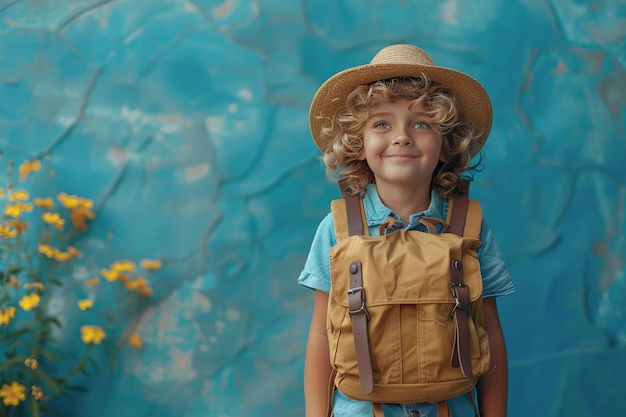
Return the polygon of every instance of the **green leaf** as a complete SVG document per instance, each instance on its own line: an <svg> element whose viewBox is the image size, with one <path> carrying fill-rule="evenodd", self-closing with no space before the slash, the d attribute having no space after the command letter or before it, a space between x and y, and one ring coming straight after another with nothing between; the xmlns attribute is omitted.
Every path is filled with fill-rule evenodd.
<svg viewBox="0 0 626 417"><path fill-rule="evenodd" d="M28 358L28 356L22 355L20 356L16 356L12 358L1 364L0 365L0 371L7 369L16 364L22 362L26 359Z"/></svg>
<svg viewBox="0 0 626 417"><path fill-rule="evenodd" d="M75 385L67 385L65 388L69 390L81 392L85 393L89 391L88 390L86 387Z"/></svg>
<svg viewBox="0 0 626 417"><path fill-rule="evenodd" d="M26 341L22 339L19 339L7 347L7 350L10 351L17 351L19 347L27 344L27 341Z"/></svg>
<svg viewBox="0 0 626 417"><path fill-rule="evenodd" d="M96 360L92 358L88 358L87 361L96 371L100 371L101 369Z"/></svg>
<svg viewBox="0 0 626 417"><path fill-rule="evenodd" d="M39 404L35 399L33 396L28 396L28 406L29 416L32 417L40 417L40 411Z"/></svg>
<svg viewBox="0 0 626 417"><path fill-rule="evenodd" d="M57 361L55 360L61 357L63 355L58 355L56 354L52 351L48 349L40 349L39 351L40 355L53 362Z"/></svg>
<svg viewBox="0 0 626 417"><path fill-rule="evenodd" d="M63 286L63 282L61 280L55 279L50 279L50 283L57 286Z"/></svg>
<svg viewBox="0 0 626 417"><path fill-rule="evenodd" d="M9 276L11 275L15 275L20 273L21 272L26 268L23 267L13 267L7 271Z"/></svg>
<svg viewBox="0 0 626 417"><path fill-rule="evenodd" d="M22 328L6 335L4 338L4 340L6 340L16 338L21 335L23 334L31 331L31 329L27 328Z"/></svg>
<svg viewBox="0 0 626 417"><path fill-rule="evenodd" d="M49 317L44 320L44 324L52 324L56 325L59 329L62 329L62 323L55 317Z"/></svg>
<svg viewBox="0 0 626 417"><path fill-rule="evenodd" d="M53 378L39 368L35 371L36 377L43 381L50 389L55 395L61 395L61 390L60 392L59 388Z"/></svg>

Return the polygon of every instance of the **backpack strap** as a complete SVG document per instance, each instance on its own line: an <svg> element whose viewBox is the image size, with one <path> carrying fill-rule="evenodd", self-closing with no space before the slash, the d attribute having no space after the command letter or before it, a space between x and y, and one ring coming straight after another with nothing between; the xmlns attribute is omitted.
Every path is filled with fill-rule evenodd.
<svg viewBox="0 0 626 417"><path fill-rule="evenodd" d="M456 303L451 313L454 319L455 327L455 335L451 363L452 367L459 367L466 378L472 378L473 374L470 363L469 328L469 310L470 304L469 289L463 281L462 263L460 259L451 259L451 284ZM477 238L479 237L482 218L482 211L477 200L470 201L466 193L451 199L448 214L448 232L463 236Z"/></svg>
<svg viewBox="0 0 626 417"><path fill-rule="evenodd" d="M331 201L331 208L336 238L339 241L353 235L369 235L362 200L356 195L350 195L344 194L344 198Z"/></svg>
<svg viewBox="0 0 626 417"><path fill-rule="evenodd" d="M453 233L459 235L479 240L482 221L482 210L479 201L468 199L466 194L449 200L449 205L446 222L445 232ZM457 207L455 210L455 203Z"/></svg>
<svg viewBox="0 0 626 417"><path fill-rule="evenodd" d="M373 375L367 327L369 315L365 307L365 292L362 282L362 266L360 261L356 260L350 264L349 269L350 288L348 292L348 310L351 320L358 366L361 389L364 394L370 394L373 390ZM344 194L344 199L332 201L331 206L337 241L355 235L369 234L366 224L362 199L357 195L350 195Z"/></svg>

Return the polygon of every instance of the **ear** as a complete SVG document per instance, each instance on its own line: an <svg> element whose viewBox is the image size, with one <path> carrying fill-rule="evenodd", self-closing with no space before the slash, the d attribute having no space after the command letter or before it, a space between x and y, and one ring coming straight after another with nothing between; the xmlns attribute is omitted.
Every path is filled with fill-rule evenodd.
<svg viewBox="0 0 626 417"><path fill-rule="evenodd" d="M363 161L366 160L365 150L363 149L362 149L358 157L357 156L357 160Z"/></svg>

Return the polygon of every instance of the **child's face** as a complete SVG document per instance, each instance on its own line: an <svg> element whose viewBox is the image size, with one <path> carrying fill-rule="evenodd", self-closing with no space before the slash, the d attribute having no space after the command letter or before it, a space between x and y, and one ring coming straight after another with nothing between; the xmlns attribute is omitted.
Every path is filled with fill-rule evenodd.
<svg viewBox="0 0 626 417"><path fill-rule="evenodd" d="M424 106L420 104L410 108L411 101L402 99L392 102L384 103L371 109L364 131L364 145L359 160L366 160L374 175L378 187L389 185L403 185L412 186L430 184L433 173L441 157L442 141L442 136L425 123L427 119Z"/></svg>

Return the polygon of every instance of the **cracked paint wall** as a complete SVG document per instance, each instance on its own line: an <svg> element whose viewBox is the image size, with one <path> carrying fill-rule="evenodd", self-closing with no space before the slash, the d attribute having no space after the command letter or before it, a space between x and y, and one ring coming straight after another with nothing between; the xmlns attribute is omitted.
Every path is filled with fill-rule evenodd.
<svg viewBox="0 0 626 417"><path fill-rule="evenodd" d="M510 416L591 416L620 413L619 399L626 393L626 289L624 240L626 81L626 2L603 0L448 0L444 1L136 0L0 0L0 147L8 158L19 160L46 156L56 171L56 187L95 200L98 217L79 248L94 262L109 260L105 256L162 258L164 267L155 278L153 303L118 331L138 330L146 346L141 352L120 348L104 373L85 380L91 391L60 402L69 416L236 417L252 413L257 416L299 416L303 414L302 375L304 346L313 295L295 284L316 226L338 191L327 183L307 127L308 104L322 81L341 69L368 62L377 50L390 43L414 43L426 49L438 64L469 72L483 83L494 101L494 126L486 147L485 170L478 174L471 193L480 201L514 277L518 292L499 301L510 361ZM65 332L75 332L69 319Z"/></svg>

